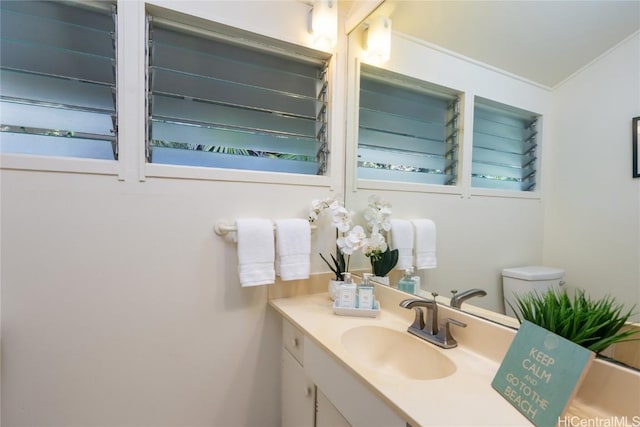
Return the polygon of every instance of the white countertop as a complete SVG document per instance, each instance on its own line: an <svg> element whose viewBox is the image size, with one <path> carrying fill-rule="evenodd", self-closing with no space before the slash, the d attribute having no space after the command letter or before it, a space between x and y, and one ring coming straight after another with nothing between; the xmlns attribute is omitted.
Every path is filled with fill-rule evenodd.
<svg viewBox="0 0 640 427"><path fill-rule="evenodd" d="M430 380L418 380L402 378L375 369L349 353L341 343L342 334L352 328L364 325L375 325L405 332L410 322L382 306L382 312L378 318L361 318L335 315L327 293L270 300L270 304L280 313L326 351L336 360L352 372L354 376L389 405L395 412L414 426L531 426L530 422L490 386L499 366L497 362L473 352L462 344L452 349L442 349L408 334L412 338L443 353L456 364L456 371L448 377Z"/></svg>

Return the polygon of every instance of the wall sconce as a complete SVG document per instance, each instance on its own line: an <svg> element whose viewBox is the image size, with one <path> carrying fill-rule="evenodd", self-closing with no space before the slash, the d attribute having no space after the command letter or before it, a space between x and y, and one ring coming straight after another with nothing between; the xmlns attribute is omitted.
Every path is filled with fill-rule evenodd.
<svg viewBox="0 0 640 427"><path fill-rule="evenodd" d="M313 36L313 43L316 48L327 50L333 49L337 43L338 18L337 9L337 0L314 0L311 12L311 33Z"/></svg>
<svg viewBox="0 0 640 427"><path fill-rule="evenodd" d="M382 63L388 61L390 56L391 42L391 20L383 16L378 16L370 21L368 29L365 32L365 46L367 59L376 63Z"/></svg>

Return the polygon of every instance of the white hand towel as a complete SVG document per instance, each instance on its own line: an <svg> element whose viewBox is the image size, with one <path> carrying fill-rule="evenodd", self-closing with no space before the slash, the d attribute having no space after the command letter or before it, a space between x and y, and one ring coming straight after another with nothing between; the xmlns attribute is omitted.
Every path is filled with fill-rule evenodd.
<svg viewBox="0 0 640 427"><path fill-rule="evenodd" d="M398 260L396 268L403 270L411 268L413 264L414 232L414 228L412 224L409 220L391 219L391 249L398 249Z"/></svg>
<svg viewBox="0 0 640 427"><path fill-rule="evenodd" d="M415 261L416 269L429 269L437 267L436 250L436 227L433 221L429 219L418 219L412 220L415 230Z"/></svg>
<svg viewBox="0 0 640 427"><path fill-rule="evenodd" d="M305 219L284 219L282 220L276 220L276 273L285 281L292 280L305 279L309 278L310 272L311 233L309 221Z"/></svg>
<svg viewBox="0 0 640 427"><path fill-rule="evenodd" d="M275 259L274 236L273 225L272 221L267 219L236 219L237 233L238 267L240 282L243 287L255 286L274 283L275 279L274 261Z"/></svg>

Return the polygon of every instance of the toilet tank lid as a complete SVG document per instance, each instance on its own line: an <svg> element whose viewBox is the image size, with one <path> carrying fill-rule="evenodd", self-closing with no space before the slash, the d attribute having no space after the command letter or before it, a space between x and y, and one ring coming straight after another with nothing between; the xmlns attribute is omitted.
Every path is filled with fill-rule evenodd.
<svg viewBox="0 0 640 427"><path fill-rule="evenodd" d="M558 268L541 266L527 266L523 267L516 267L503 269L502 274L503 277L507 277L531 281L540 280L550 280L561 279L564 275L564 270Z"/></svg>

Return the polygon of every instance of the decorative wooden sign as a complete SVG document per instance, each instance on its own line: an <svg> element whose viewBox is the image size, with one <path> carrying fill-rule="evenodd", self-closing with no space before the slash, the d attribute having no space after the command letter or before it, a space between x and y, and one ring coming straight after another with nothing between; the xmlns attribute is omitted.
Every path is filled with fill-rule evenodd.
<svg viewBox="0 0 640 427"><path fill-rule="evenodd" d="M492 383L492 387L525 416L537 426L555 426L567 408L595 355L593 352L530 322L523 321Z"/></svg>

